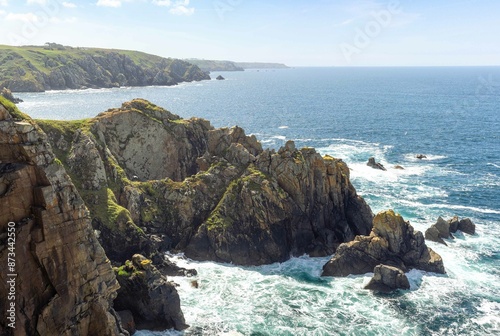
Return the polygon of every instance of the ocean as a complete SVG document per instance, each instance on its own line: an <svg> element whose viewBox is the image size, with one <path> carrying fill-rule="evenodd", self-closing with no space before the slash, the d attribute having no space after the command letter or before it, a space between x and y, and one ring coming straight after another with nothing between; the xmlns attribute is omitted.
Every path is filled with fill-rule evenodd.
<svg viewBox="0 0 500 336"><path fill-rule="evenodd" d="M255 134L265 147L278 148L288 140L294 140L297 146L315 146L319 152L343 159L350 166L353 185L375 212L390 208L399 213L418 230L424 231L441 216L446 219L456 216L471 218L476 225L476 235L456 234L456 239L447 240L448 246L427 242L443 259L447 274L440 275L414 270L408 272L411 289L383 295L363 290L371 274L341 278L320 278L322 265L329 259L298 256L284 263L255 267L240 267L232 265L190 261L179 255L171 256L182 266L198 269L199 288L193 288L188 278L170 278L177 282L183 311L190 328L182 333L171 331L158 332L140 331L137 336L170 335L500 335L500 67L448 67L380 68L301 68L211 73L212 79L221 74L227 79L182 84L174 87L148 87L16 94L26 101L18 107L36 119L80 119L90 117L134 98L144 98L185 118L194 116L209 119L215 127L239 125L249 134ZM371 155L384 165L388 171L375 170L365 165ZM427 159L415 159L416 154L425 154ZM404 170L393 169L395 165L403 166Z"/></svg>

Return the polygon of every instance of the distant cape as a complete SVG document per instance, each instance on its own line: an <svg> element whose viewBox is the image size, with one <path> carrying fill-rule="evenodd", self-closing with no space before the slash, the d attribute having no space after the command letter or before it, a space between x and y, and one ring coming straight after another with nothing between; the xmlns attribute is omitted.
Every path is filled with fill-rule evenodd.
<svg viewBox="0 0 500 336"><path fill-rule="evenodd" d="M185 59L189 62L198 66L204 71L210 72L215 71L243 71L246 69L285 69L290 68L286 65L281 63L254 62L236 62L224 60L214 60L192 59Z"/></svg>
<svg viewBox="0 0 500 336"><path fill-rule="evenodd" d="M0 89L4 87L14 92L42 92L48 90L81 89L90 88L108 88L124 86L174 85L184 82L206 80L211 79L209 75L197 66L182 60L157 56L135 51L91 48L72 48L53 43L42 46L29 46L17 47L0 45Z"/></svg>

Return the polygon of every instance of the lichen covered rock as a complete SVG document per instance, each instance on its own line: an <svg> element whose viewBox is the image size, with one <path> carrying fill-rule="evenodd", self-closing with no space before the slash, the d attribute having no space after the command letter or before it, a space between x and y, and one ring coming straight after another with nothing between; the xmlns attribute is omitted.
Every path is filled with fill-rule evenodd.
<svg viewBox="0 0 500 336"><path fill-rule="evenodd" d="M134 253L143 253L148 259L155 250L185 251L187 256L201 260L211 260L252 265L284 261L292 255L308 254L318 256L332 254L338 245L360 234L369 234L373 216L369 207L356 193L349 179L349 170L343 161L327 156L323 157L312 148L297 149L292 141L277 151L264 149L254 136L247 136L241 127L214 129L207 120L195 118L185 120L145 100L137 99L123 104L121 108L109 110L77 127L41 121L41 126L45 129L71 175L80 180L76 185L84 190L83 196L92 214L94 227L101 232L100 238L111 259L122 263ZM75 161L72 152L87 149L82 158L87 163Z"/></svg>
<svg viewBox="0 0 500 336"><path fill-rule="evenodd" d="M118 292L118 295L114 303L115 309L119 311L130 311L134 319L136 329L163 330L174 328L178 330L182 330L188 327L185 323L184 317L180 308L180 299L174 284L168 281L166 277L159 272L150 260L141 255L137 254L133 256L131 261L126 261L125 265L115 269L116 275L121 287Z"/></svg>
<svg viewBox="0 0 500 336"><path fill-rule="evenodd" d="M2 241L6 241L8 222L14 222L16 229L16 324L15 335L119 335L121 329L116 320L111 304L119 287L110 263L92 230L89 214L84 203L60 162L55 157L44 133L30 120L16 121L0 100L0 178L2 187L0 198L0 235ZM0 297L7 298L6 277L8 272L0 272ZM0 249L0 263L7 266L8 251L5 244ZM0 323L0 334L8 336L12 329L7 329L3 317ZM6 312L8 300L1 299L0 310Z"/></svg>
<svg viewBox="0 0 500 336"><path fill-rule="evenodd" d="M352 241L341 245L333 256L323 268L323 276L346 276L350 274L363 274L372 271L379 263L397 267L405 271L414 268L437 273L445 273L443 262L441 257L431 249L426 246L422 232L414 231L413 227L398 214L391 210L378 213L373 220L373 229L369 236L358 236Z"/></svg>
<svg viewBox="0 0 500 336"><path fill-rule="evenodd" d="M373 271L374 275L368 284L363 288L381 292L390 292L399 289L409 289L410 285L407 277L404 272L400 269L396 267L381 264L376 266Z"/></svg>

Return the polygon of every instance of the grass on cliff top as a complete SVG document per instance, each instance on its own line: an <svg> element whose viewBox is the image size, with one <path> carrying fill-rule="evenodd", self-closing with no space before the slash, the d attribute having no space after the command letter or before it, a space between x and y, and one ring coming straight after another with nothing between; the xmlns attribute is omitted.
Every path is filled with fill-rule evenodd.
<svg viewBox="0 0 500 336"><path fill-rule="evenodd" d="M14 119L23 120L31 120L31 118L26 114L20 111L15 104L8 100L4 97L0 95L0 104L1 104L7 109Z"/></svg>
<svg viewBox="0 0 500 336"><path fill-rule="evenodd" d="M80 48L64 47L60 49L54 48L48 48L44 46L16 46L0 45L0 81L4 80L13 79L34 80L33 71L38 71L48 75L54 69L69 64L74 63L79 59L86 57L98 57L113 53L122 55L127 57L138 66L149 68L154 68L163 63L166 67L174 61L172 58L166 58L137 51L113 49L91 48ZM24 75L20 74L24 71Z"/></svg>

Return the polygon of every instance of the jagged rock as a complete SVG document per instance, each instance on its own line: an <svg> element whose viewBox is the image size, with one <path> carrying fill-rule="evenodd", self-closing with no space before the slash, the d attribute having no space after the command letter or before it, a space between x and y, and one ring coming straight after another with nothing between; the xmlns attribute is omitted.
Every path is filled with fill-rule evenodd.
<svg viewBox="0 0 500 336"><path fill-rule="evenodd" d="M1 95L8 100L15 104L17 104L23 102L23 100L18 98L14 97L11 91L11 90L8 89L4 87L0 92L0 96Z"/></svg>
<svg viewBox="0 0 500 336"><path fill-rule="evenodd" d="M417 154L415 157L418 159L423 159L427 158L427 156L423 154Z"/></svg>
<svg viewBox="0 0 500 336"><path fill-rule="evenodd" d="M174 284L167 281L167 278L160 273L153 264L151 260L147 259L143 255L136 254L120 268L115 268L116 275L121 287L114 302L115 309L120 311L124 310L128 310L132 312L137 329L162 330L173 328L180 330L186 329L188 327L185 323L184 317L180 308L180 299Z"/></svg>
<svg viewBox="0 0 500 336"><path fill-rule="evenodd" d="M454 238L452 234L459 230L465 233L471 234L475 234L475 226L470 219L466 218L461 220L456 216L446 222L442 217L438 218L437 222L427 229L425 233L425 239L432 241L441 243L447 245L443 238L448 238L452 239Z"/></svg>
<svg viewBox="0 0 500 336"><path fill-rule="evenodd" d="M368 284L364 288L376 291L383 292L389 292L393 291L397 289L409 289L410 285L407 277L404 272L400 269L396 267L381 264L376 266L373 271L374 275Z"/></svg>
<svg viewBox="0 0 500 336"><path fill-rule="evenodd" d="M387 170L381 163L377 162L376 162L374 157L370 157L367 163L367 165L375 169L377 169L385 171Z"/></svg>
<svg viewBox="0 0 500 336"><path fill-rule="evenodd" d="M440 234L440 231L433 225L426 230L424 236L425 239L428 240L440 243L446 245L447 245L445 241L443 239Z"/></svg>
<svg viewBox="0 0 500 336"><path fill-rule="evenodd" d="M378 213L374 218L372 231L369 236L357 236L353 241L340 245L335 254L328 263L323 266L323 276L346 276L350 274L363 274L372 271L377 264L384 264L397 267L405 271L414 268L437 273L445 273L444 265L440 256L425 245L424 238L421 232L415 231L412 226L392 210L388 210Z"/></svg>
<svg viewBox="0 0 500 336"><path fill-rule="evenodd" d="M221 75L220 75L216 77L216 80L225 80L225 78Z"/></svg>
<svg viewBox="0 0 500 336"><path fill-rule="evenodd" d="M5 186L0 201L0 234L3 238L7 231L7 223L13 221L16 225L16 270L17 275L16 282L16 335L122 335L111 304L119 287L110 263L98 242L90 224L89 213L63 166L55 158L46 136L33 121L15 122L1 101L0 103L0 176ZM0 279L0 311L7 312L7 271L1 271ZM0 247L0 264L7 265L8 251L5 244ZM0 335L9 335L13 330L7 329L3 318L0 323Z"/></svg>
<svg viewBox="0 0 500 336"><path fill-rule="evenodd" d="M465 219L460 220L458 224L458 230L468 234L473 235L475 234L475 225L469 218L465 218Z"/></svg>
<svg viewBox="0 0 500 336"><path fill-rule="evenodd" d="M128 310L123 310L125 311L118 311L117 313L120 319L120 322L123 328L131 335L133 335L136 331L136 327L134 319L132 312Z"/></svg>
<svg viewBox="0 0 500 336"><path fill-rule="evenodd" d="M458 217L456 216L453 217L453 218L449 220L449 229L451 233L455 233L458 229L459 223L460 221Z"/></svg>
<svg viewBox="0 0 500 336"><path fill-rule="evenodd" d="M349 170L343 161L327 156L323 157L311 148L296 149L294 142L289 142L277 152L263 149L255 136L247 136L241 127L214 129L208 121L195 118L184 120L144 100L137 99L123 104L122 108L110 110L86 122L87 137L76 136L78 127L72 125L53 127L47 122L40 121L55 146L60 141L62 128L70 148L78 148L74 142L84 138L93 142L106 171L106 189L85 191L85 199L91 211L95 228L102 232L101 239L111 259L123 263L133 250L120 247L123 243L150 258L156 247L162 250L183 251L191 258L202 260L212 260L250 265L284 261L292 255L310 254L316 256L324 256L332 253L340 243L353 239L355 235L370 233L373 215L363 199L357 195L349 179ZM121 215L112 217L98 205L107 203ZM86 175L66 159L62 162L77 176ZM97 170L92 166L89 172Z"/></svg>

